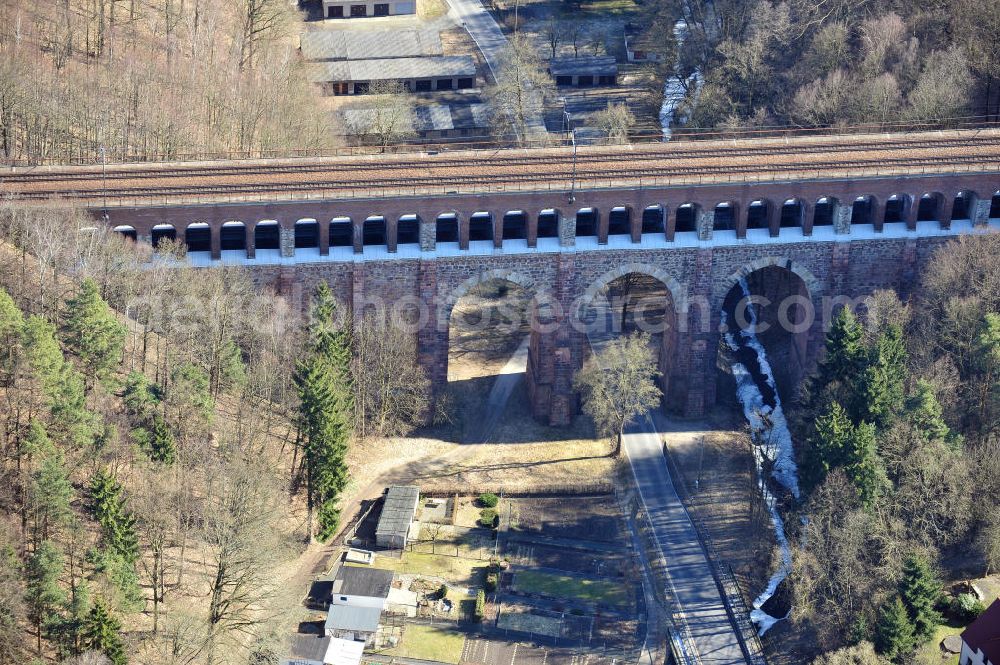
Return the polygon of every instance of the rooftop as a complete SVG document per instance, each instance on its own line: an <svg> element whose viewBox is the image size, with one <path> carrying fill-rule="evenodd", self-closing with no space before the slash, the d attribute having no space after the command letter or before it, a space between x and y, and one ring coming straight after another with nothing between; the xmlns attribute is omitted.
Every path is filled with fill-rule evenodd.
<svg viewBox="0 0 1000 665"><path fill-rule="evenodd" d="M330 638L316 635L300 634L293 634L289 647L289 654L288 661L293 665L297 665L297 661L312 661L323 662L330 642Z"/></svg>
<svg viewBox="0 0 1000 665"><path fill-rule="evenodd" d="M549 64L549 72L553 76L595 75L593 76L617 74L618 70L616 59L612 56L587 56L574 58L559 58L551 60Z"/></svg>
<svg viewBox="0 0 1000 665"><path fill-rule="evenodd" d="M390 571L371 568L365 568L349 566L344 566L339 571L331 589L333 595L346 595L387 598L394 574Z"/></svg>
<svg viewBox="0 0 1000 665"><path fill-rule="evenodd" d="M395 30L362 31L348 30L317 30L300 33L300 48L305 59L316 61L384 59L442 55L443 51L439 32L427 29L399 29Z"/></svg>
<svg viewBox="0 0 1000 665"><path fill-rule="evenodd" d="M460 77L476 77L476 66L471 56L456 56L386 58L378 59L309 63L309 79L316 83L331 82L422 79Z"/></svg>
<svg viewBox="0 0 1000 665"><path fill-rule="evenodd" d="M419 105L414 107L412 117L408 119L408 129L416 132L437 131L457 129L481 129L489 126L486 104L481 103L469 104L435 104ZM348 127L362 129L372 125L377 109L364 107L344 109L342 113Z"/></svg>
<svg viewBox="0 0 1000 665"><path fill-rule="evenodd" d="M376 536L397 536L405 538L409 531L415 512L419 498L419 488L415 486L393 486L388 488L376 531Z"/></svg>
<svg viewBox="0 0 1000 665"><path fill-rule="evenodd" d="M325 655L324 662L333 665L358 665L361 661L365 645L364 642L347 640L335 638L331 638L329 646Z"/></svg>
<svg viewBox="0 0 1000 665"><path fill-rule="evenodd" d="M996 665L1000 665L1000 599L997 599L971 624L965 630L961 635L963 641L974 650L981 650L985 656L986 660Z"/></svg>
<svg viewBox="0 0 1000 665"><path fill-rule="evenodd" d="M340 630L366 632L375 632L378 628L381 614L381 610L377 608L336 605L330 605L325 627L327 632L334 630Z"/></svg>

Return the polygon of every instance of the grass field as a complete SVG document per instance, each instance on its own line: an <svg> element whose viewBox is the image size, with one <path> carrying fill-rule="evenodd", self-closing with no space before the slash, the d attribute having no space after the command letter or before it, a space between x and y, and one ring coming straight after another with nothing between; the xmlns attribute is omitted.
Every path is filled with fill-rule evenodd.
<svg viewBox="0 0 1000 665"><path fill-rule="evenodd" d="M949 635L959 634L964 630L965 626L955 625L947 625L943 624L938 626L931 640L919 648L915 655L914 662L919 665L958 665L959 661L959 654L948 655L944 654L940 647L941 641Z"/></svg>
<svg viewBox="0 0 1000 665"><path fill-rule="evenodd" d="M565 576L529 571L517 572L514 578L514 586L517 590L550 596L578 600L590 603L599 603L620 607L628 605L629 597L626 587L623 583Z"/></svg>
<svg viewBox="0 0 1000 665"><path fill-rule="evenodd" d="M395 648L385 651L386 654L399 657L435 661L457 665L461 659L465 638L462 634L436 627L417 624L408 624L405 629L402 640Z"/></svg>

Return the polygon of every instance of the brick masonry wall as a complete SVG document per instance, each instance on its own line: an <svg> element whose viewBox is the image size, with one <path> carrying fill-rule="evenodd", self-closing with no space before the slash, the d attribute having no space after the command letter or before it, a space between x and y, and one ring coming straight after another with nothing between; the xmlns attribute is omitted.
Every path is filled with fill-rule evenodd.
<svg viewBox="0 0 1000 665"><path fill-rule="evenodd" d="M837 296L862 297L878 289L895 289L906 295L917 287L921 273L932 268L933 253L947 238L891 238L842 242L817 242L764 246L714 247L495 256L469 256L423 260L396 260L255 267L250 269L256 284L286 295L304 309L318 281L327 281L338 298L347 306L357 306L360 301L421 304L437 321L417 332L418 356L438 391L447 383L448 319L453 303L477 283L492 278L510 279L557 305L563 316L597 284L608 282L622 269L642 271L668 281L679 328L674 347L675 356L665 363L670 369L668 407L692 418L702 415L716 401L715 382L721 304L740 276L770 264L794 273L804 281L819 318L806 334L807 363L813 363L821 347L824 333L822 314L829 298ZM571 390L572 374L585 357L585 336L565 323L546 333L533 332L529 355L528 387L536 417L555 425L567 423L576 409L577 398Z"/></svg>

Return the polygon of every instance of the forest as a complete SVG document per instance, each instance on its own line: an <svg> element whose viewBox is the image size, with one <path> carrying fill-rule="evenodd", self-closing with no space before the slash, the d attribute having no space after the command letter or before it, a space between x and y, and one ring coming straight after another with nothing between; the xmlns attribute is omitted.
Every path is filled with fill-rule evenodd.
<svg viewBox="0 0 1000 665"><path fill-rule="evenodd" d="M805 499L794 511L806 520L798 530L792 579L793 610L791 619L801 639L833 654L818 663L913 663L915 650L929 641L946 615L968 621L984 608L974 598L946 594L944 585L1000 571L1000 287L1000 237L993 235L955 240L937 251L913 296L902 302L894 292L875 292L866 310L856 315L843 308L827 334L825 354L795 405L797 450Z"/></svg>
<svg viewBox="0 0 1000 665"><path fill-rule="evenodd" d="M29 3L16 0L0 1L0 153L6 162L147 161L196 156L262 156L278 151L319 149L330 146L329 118L314 109L315 93L306 81L294 38L298 31L299 15L294 6L280 0L156 0L68 0L56 3Z"/></svg>
<svg viewBox="0 0 1000 665"><path fill-rule="evenodd" d="M876 123L922 124L973 116L988 120L1000 117L1000 5L990 0L917 0L909 3L895 0L786 0L659 0L646 5L648 29L663 37L663 74L676 74L687 90L687 97L676 113L690 131L707 128L736 130L779 126L826 127ZM687 24L680 43L674 42L671 22L681 19Z"/></svg>
<svg viewBox="0 0 1000 665"><path fill-rule="evenodd" d="M302 306L255 288L245 268L195 271L177 261L184 250L162 245L160 260L150 263L148 249L91 224L74 208L27 209L7 201L0 206L0 604L0 664L33 662L182 664L275 663L291 631L318 552L309 544L328 540L339 529L345 496L355 491L351 445L360 438L405 434L428 418L428 381L415 362L415 341L369 313L354 326L323 286Z"/></svg>

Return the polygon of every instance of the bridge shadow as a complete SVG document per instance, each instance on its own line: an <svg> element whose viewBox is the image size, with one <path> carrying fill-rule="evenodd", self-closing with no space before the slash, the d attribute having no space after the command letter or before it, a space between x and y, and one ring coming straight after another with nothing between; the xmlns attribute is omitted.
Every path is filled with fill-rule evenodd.
<svg viewBox="0 0 1000 665"><path fill-rule="evenodd" d="M595 439L594 427L587 417L578 415L569 426L553 427L536 420L532 414L524 374L520 372L513 387L503 409L485 436L481 435L481 426L490 408L487 397L501 375L497 374L450 381L444 397L445 403L443 408L449 421L424 428L414 435L438 439L449 442L471 445L492 444L532 444Z"/></svg>

